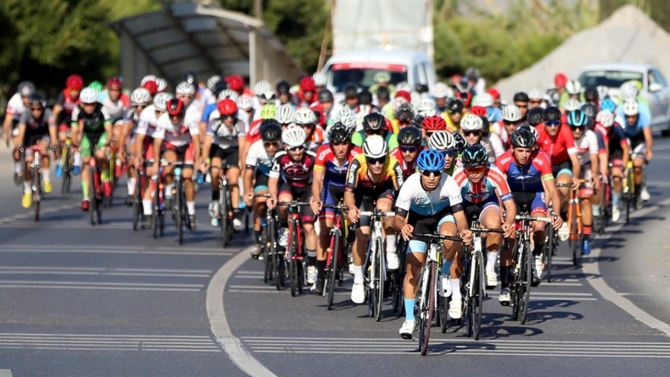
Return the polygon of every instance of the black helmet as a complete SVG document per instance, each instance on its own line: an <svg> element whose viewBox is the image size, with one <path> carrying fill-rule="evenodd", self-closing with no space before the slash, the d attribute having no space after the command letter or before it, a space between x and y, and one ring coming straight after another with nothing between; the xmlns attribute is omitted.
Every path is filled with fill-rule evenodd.
<svg viewBox="0 0 670 377"><path fill-rule="evenodd" d="M227 89L228 89L228 85L226 81L224 80L220 80L214 84L214 95L217 97L223 91Z"/></svg>
<svg viewBox="0 0 670 377"><path fill-rule="evenodd" d="M421 131L419 128L412 126L408 126L400 129L397 135L397 141L400 146L420 146L422 142L423 136Z"/></svg>
<svg viewBox="0 0 670 377"><path fill-rule="evenodd" d="M278 82L276 86L276 89L279 94L289 94L290 88L290 83L284 80L282 80Z"/></svg>
<svg viewBox="0 0 670 377"><path fill-rule="evenodd" d="M46 107L46 101L44 96L40 93L32 93L29 97L29 104L32 105L37 105L43 108Z"/></svg>
<svg viewBox="0 0 670 377"><path fill-rule="evenodd" d="M536 107L531 109L527 112L527 121L530 125L535 126L543 122L544 120L544 111L545 110L540 107Z"/></svg>
<svg viewBox="0 0 670 377"><path fill-rule="evenodd" d="M533 148L537 143L537 139L529 129L523 127L519 127L511 136L510 141L512 146L514 147L529 148Z"/></svg>
<svg viewBox="0 0 670 377"><path fill-rule="evenodd" d="M530 100L528 94L524 92L519 92L514 95L513 100L515 102L527 102Z"/></svg>
<svg viewBox="0 0 670 377"><path fill-rule="evenodd" d="M551 106L544 109L544 121L547 122L556 121L560 121L562 115L559 108L554 106Z"/></svg>
<svg viewBox="0 0 670 377"><path fill-rule="evenodd" d="M274 119L266 119L261 121L260 131L261 139L265 142L276 142L281 141L282 128L279 122Z"/></svg>
<svg viewBox="0 0 670 377"><path fill-rule="evenodd" d="M364 89L360 92L359 92L357 96L358 99L358 103L362 105L371 105L372 103L372 95L369 91Z"/></svg>
<svg viewBox="0 0 670 377"><path fill-rule="evenodd" d="M183 76L183 81L187 82L192 85L197 85L197 77L195 73L196 72L190 71L188 72L186 72Z"/></svg>
<svg viewBox="0 0 670 377"><path fill-rule="evenodd" d="M425 117L419 114L416 114L412 119L412 123L411 121L412 126L419 128L423 128L423 122L425 118Z"/></svg>
<svg viewBox="0 0 670 377"><path fill-rule="evenodd" d="M390 100L390 91L388 87L384 86L381 86L377 88L376 95L378 99L386 100Z"/></svg>
<svg viewBox="0 0 670 377"><path fill-rule="evenodd" d="M590 87L585 89L584 93L584 97L586 101L594 101L599 100L599 97L597 89L593 87Z"/></svg>
<svg viewBox="0 0 670 377"><path fill-rule="evenodd" d="M474 143L476 144L467 145L461 154L462 163L466 167L483 166L488 165L488 161L489 157L487 152L485 148L479 143Z"/></svg>
<svg viewBox="0 0 670 377"><path fill-rule="evenodd" d="M581 110L586 116L594 119L597 113L597 107L593 104L589 103L585 103L587 104L582 105Z"/></svg>
<svg viewBox="0 0 670 377"><path fill-rule="evenodd" d="M328 133L328 139L331 144L338 144L347 143L351 141L351 134L352 136L351 130L342 123L338 122L332 125Z"/></svg>
<svg viewBox="0 0 670 377"><path fill-rule="evenodd" d="M414 115L412 107L409 103L401 103L395 113L396 117L396 119L405 123L411 121Z"/></svg>
<svg viewBox="0 0 670 377"><path fill-rule="evenodd" d="M456 153L458 154L462 153L464 149L467 144L467 142L461 133L455 132L450 135L453 137L455 147L454 148Z"/></svg>
<svg viewBox="0 0 670 377"><path fill-rule="evenodd" d="M415 86L415 91L420 94L427 93L429 90L428 86L424 84L418 83Z"/></svg>
<svg viewBox="0 0 670 377"><path fill-rule="evenodd" d="M386 126L386 122L385 118L382 114L378 113L372 113L365 116L362 123L364 131L372 131L383 130Z"/></svg>
<svg viewBox="0 0 670 377"><path fill-rule="evenodd" d="M462 113L464 107L462 101L458 99L454 98L453 99L449 99L447 103L447 112L451 114L456 113Z"/></svg>
<svg viewBox="0 0 670 377"><path fill-rule="evenodd" d="M479 79L480 75L480 70L475 67L469 67L466 71L465 76L470 80L476 81Z"/></svg>
<svg viewBox="0 0 670 377"><path fill-rule="evenodd" d="M330 102L334 101L334 97L332 92L327 89L323 89L319 91L318 96L318 102L322 103L326 102Z"/></svg>
<svg viewBox="0 0 670 377"><path fill-rule="evenodd" d="M357 98L358 96L358 91L355 85L353 84L348 84L344 87L343 92L344 94L346 99L353 98Z"/></svg>

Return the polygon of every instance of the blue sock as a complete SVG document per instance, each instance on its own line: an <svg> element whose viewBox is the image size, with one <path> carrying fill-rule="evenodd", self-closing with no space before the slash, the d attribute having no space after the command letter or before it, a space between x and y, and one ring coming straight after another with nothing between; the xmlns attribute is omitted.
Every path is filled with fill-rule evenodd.
<svg viewBox="0 0 670 377"><path fill-rule="evenodd" d="M265 217L260 217L260 222L262 227L266 227L267 225L267 218Z"/></svg>
<svg viewBox="0 0 670 377"><path fill-rule="evenodd" d="M452 261L443 260L440 272L443 275L449 275L450 273L450 268L452 264Z"/></svg>
<svg viewBox="0 0 670 377"><path fill-rule="evenodd" d="M415 307L416 299L410 299L404 298L405 312L405 319L406 321L411 320L415 320L414 307Z"/></svg>

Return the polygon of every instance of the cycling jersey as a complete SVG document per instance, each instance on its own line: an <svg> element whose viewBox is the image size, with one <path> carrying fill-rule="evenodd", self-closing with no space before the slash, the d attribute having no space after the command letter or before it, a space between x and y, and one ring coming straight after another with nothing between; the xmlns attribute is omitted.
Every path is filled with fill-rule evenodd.
<svg viewBox="0 0 670 377"><path fill-rule="evenodd" d="M550 180L554 179L552 172L551 163L545 154L536 151L531 155L529 163L522 167L516 162L512 151L508 151L496 160L496 166L500 171L506 175L509 186L512 191L538 192L543 190L542 181Z"/></svg>
<svg viewBox="0 0 670 377"><path fill-rule="evenodd" d="M486 171L484 177L477 183L471 181L468 176L465 170L461 168L456 171L453 176L461 191L461 195L464 201L474 204L478 204L483 203L489 200L493 200L497 201L496 190L503 202L513 199L509 185L501 171L496 166L490 166Z"/></svg>
<svg viewBox="0 0 670 377"><path fill-rule="evenodd" d="M73 111L80 103L79 96L76 100L72 99L67 89L63 89L59 94L55 103L62 106L64 114L71 115Z"/></svg>
<svg viewBox="0 0 670 377"><path fill-rule="evenodd" d="M269 176L273 161L268 155L262 140L260 140L253 143L249 149L247 155L246 161L245 163L248 168L256 169L256 171L266 176Z"/></svg>
<svg viewBox="0 0 670 377"><path fill-rule="evenodd" d="M10 99L7 104L5 116L9 116L15 121L20 121L21 117L29 108L23 104L23 99L19 93L15 93ZM31 111L27 111L29 113Z"/></svg>
<svg viewBox="0 0 670 377"><path fill-rule="evenodd" d="M43 111L43 115L38 119L35 118L30 111L24 112L19 120L19 124L23 124L26 126L23 143L26 148L36 144L40 140L46 136L49 136L49 128L55 125L50 122L52 115L51 111L45 108Z"/></svg>
<svg viewBox="0 0 670 377"><path fill-rule="evenodd" d="M441 179L438 185L435 189L428 192L424 189L421 180L421 173L418 172L411 175L399 191L396 201L396 214L405 218L411 212L415 213L421 216L430 216L438 214L451 207L453 213L462 210L462 201L461 191L454 178L444 173L441 174Z"/></svg>
<svg viewBox="0 0 670 377"><path fill-rule="evenodd" d="M105 132L105 124L111 124L111 119L107 110L100 103L96 103L95 111L91 114L87 114L79 105L72 110L71 119L73 128L79 125L79 120L83 122L83 133L100 134Z"/></svg>
<svg viewBox="0 0 670 377"><path fill-rule="evenodd" d="M610 154L610 157L614 157L616 152L623 153L623 146L627 145L627 139L625 134L623 130L619 124L615 123L608 130L608 146Z"/></svg>
<svg viewBox="0 0 670 377"><path fill-rule="evenodd" d="M242 122L244 133L246 134L250 127L249 118L249 114L244 111L240 109L237 113L236 118L238 121ZM210 113L207 123L210 123L221 118L220 112L216 109Z"/></svg>
<svg viewBox="0 0 670 377"><path fill-rule="evenodd" d="M644 118L646 122L651 123L651 118L652 120L650 108L646 100L642 97L638 97L638 100L637 100L640 118ZM623 101L621 101L616 111L615 115L625 120L625 115L623 109Z"/></svg>
<svg viewBox="0 0 670 377"><path fill-rule="evenodd" d="M581 166L591 163L591 154L599 154L599 147L597 137L595 132L590 130L585 130L581 138L575 140L577 151L578 158Z"/></svg>
<svg viewBox="0 0 670 377"><path fill-rule="evenodd" d="M537 143L539 147L547 152L551 157L551 165L558 165L570 160L569 155L577 153L573 136L571 131L566 124L561 124L559 131L555 136L550 136L547 132L544 123L536 127L538 134Z"/></svg>
<svg viewBox="0 0 670 377"><path fill-rule="evenodd" d="M204 106L201 106L201 103L195 100L193 100L190 105L186 109L184 118L184 122L188 124L195 123L199 123L202 118L203 110Z"/></svg>
<svg viewBox="0 0 670 377"><path fill-rule="evenodd" d="M213 137L212 144L216 145L223 149L238 148L239 146L239 137L246 137L245 128L243 122L239 120L231 127L227 126L222 120L216 119L209 122L206 133L207 136ZM190 124L198 124L194 122Z"/></svg>
<svg viewBox="0 0 670 377"><path fill-rule="evenodd" d="M124 118L124 112L128 107L130 102L126 94L122 94L118 101L113 102L109 96L108 96L101 102L103 106L108 112L113 122Z"/></svg>
<svg viewBox="0 0 670 377"><path fill-rule="evenodd" d="M166 112L159 117L157 121L157 127L153 134L153 139L161 139L170 145L178 148L187 146L192 143L192 135L199 135L199 128L196 122L189 124L182 123L178 125L173 124L168 113Z"/></svg>
<svg viewBox="0 0 670 377"><path fill-rule="evenodd" d="M246 136L248 144L252 144L256 142L256 141L261 140L262 137L260 133L260 128L262 121L262 119L256 119L258 120L254 120L250 126Z"/></svg>
<svg viewBox="0 0 670 377"><path fill-rule="evenodd" d="M324 131L322 127L318 125L316 125L313 131L311 136L307 140L306 145L308 150L314 151L318 150L321 145L324 141Z"/></svg>
<svg viewBox="0 0 670 377"><path fill-rule="evenodd" d="M442 116L445 121L447 125L447 130L451 133L460 132L460 125L454 123L449 116L448 113L444 112Z"/></svg>
<svg viewBox="0 0 670 377"><path fill-rule="evenodd" d="M394 133L387 131L385 137L385 141L390 151L391 150L399 146L397 139L397 133ZM366 137L364 130L363 131L355 132L352 136L351 140L353 144L357 146L362 147L365 141Z"/></svg>
<svg viewBox="0 0 670 377"><path fill-rule="evenodd" d="M215 103L210 103L212 104L208 104L204 107L201 119L201 122L209 122L211 114L216 110L217 110L217 104Z"/></svg>
<svg viewBox="0 0 670 377"><path fill-rule="evenodd" d="M287 151L280 151L274 156L273 163L270 173L270 178L280 178L292 188L303 188L311 185L313 176L312 171L315 165L316 155L311 151L305 150L302 159L299 161L294 161Z"/></svg>
<svg viewBox="0 0 670 377"><path fill-rule="evenodd" d="M649 120L641 111L635 124L628 124L628 123L624 116L623 126L624 132L626 136L631 139L642 138L643 130L651 126L650 118Z"/></svg>
<svg viewBox="0 0 670 377"><path fill-rule="evenodd" d="M418 154L425 148L420 146L417 152L417 157L411 162L406 162L402 156L402 152L400 147L391 150L390 155L396 158L400 164L401 168L403 172L403 178L406 179L412 174L417 171L417 166Z"/></svg>
<svg viewBox="0 0 670 377"><path fill-rule="evenodd" d="M359 147L351 146L345 163L340 166L334 153L330 145L322 145L316 152L316 158L314 170L324 171L324 190L329 185L344 186L346 181L346 175L350 164L358 155L362 154L362 150Z"/></svg>
<svg viewBox="0 0 670 377"><path fill-rule="evenodd" d="M149 105L140 113L139 118L138 124L136 130L136 134L144 135L151 138L156 130L157 126L157 120L156 113L154 105Z"/></svg>
<svg viewBox="0 0 670 377"><path fill-rule="evenodd" d="M367 189L375 189L380 186L384 185L388 182L392 183L395 190L399 190L403 183L403 173L399 163L395 157L387 156L383 165L380 179L374 183L369 175L369 170L365 154L358 154L350 164L347 174L346 181L346 191L353 192L356 187L361 187Z"/></svg>

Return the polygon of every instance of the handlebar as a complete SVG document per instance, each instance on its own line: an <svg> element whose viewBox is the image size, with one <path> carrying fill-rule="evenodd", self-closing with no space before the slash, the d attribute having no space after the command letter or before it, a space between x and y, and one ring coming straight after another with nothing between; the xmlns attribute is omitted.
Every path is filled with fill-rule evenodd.
<svg viewBox="0 0 670 377"><path fill-rule="evenodd" d="M341 211L345 211L348 209L346 205L342 204L335 205L327 204L323 204L322 207L323 208L333 209Z"/></svg>
<svg viewBox="0 0 670 377"><path fill-rule="evenodd" d="M547 217L528 216L526 215L517 215L516 217L515 215L515 220L524 221L522 220L531 221L539 221L548 223L552 223L554 219Z"/></svg>
<svg viewBox="0 0 670 377"><path fill-rule="evenodd" d="M442 240L448 240L458 242L463 242L462 238L457 236L442 235L440 234L424 233L426 234L416 234L415 236L419 237L423 237L431 239Z"/></svg>
<svg viewBox="0 0 670 377"><path fill-rule="evenodd" d="M394 212L385 212L381 211L374 209L376 210L370 211L362 211L358 214L361 216L371 216L388 217L392 217L396 215L396 213Z"/></svg>
<svg viewBox="0 0 670 377"><path fill-rule="evenodd" d="M310 203L302 202L293 201L289 202L277 202L276 206L280 206L297 207L310 206Z"/></svg>
<svg viewBox="0 0 670 377"><path fill-rule="evenodd" d="M469 230L473 232L474 233L500 233L500 234L504 233L503 229L499 228L470 228Z"/></svg>

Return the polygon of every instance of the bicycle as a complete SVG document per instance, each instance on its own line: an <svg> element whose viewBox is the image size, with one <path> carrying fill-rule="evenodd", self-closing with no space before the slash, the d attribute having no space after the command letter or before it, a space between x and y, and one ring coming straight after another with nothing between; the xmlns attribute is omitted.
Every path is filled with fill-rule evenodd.
<svg viewBox="0 0 670 377"><path fill-rule="evenodd" d="M63 172L61 192L62 196L70 192L71 186L71 178L73 174L74 161L71 152L72 144L71 133L68 129L67 135L63 149L61 153L60 164L62 168Z"/></svg>
<svg viewBox="0 0 670 377"><path fill-rule="evenodd" d="M584 239L581 209L581 202L577 190L570 188L570 198L568 204L568 214L569 236L569 244L572 254L573 266L578 267ZM569 184L557 184L557 187L571 186ZM578 183L582 184L586 181L580 178Z"/></svg>
<svg viewBox="0 0 670 377"><path fill-rule="evenodd" d="M264 283L268 284L268 281L273 279L273 275L276 269L276 265L274 263L275 255L277 251L277 245L275 225L276 214L274 210L268 209L266 216L267 224L262 233L263 256L264 268ZM270 194L255 194L254 198L264 197L269 198Z"/></svg>
<svg viewBox="0 0 670 377"><path fill-rule="evenodd" d="M101 172L94 154L92 154L89 160L90 177L89 190L89 210L91 225L93 226L97 223L98 225L102 224L101 214L104 200L104 194L102 188L103 184L101 180ZM108 159L110 155L108 148L104 148Z"/></svg>
<svg viewBox="0 0 670 377"><path fill-rule="evenodd" d="M612 213L611 193L612 187L611 183L612 179L611 175L608 177L604 177L601 174L601 182L600 194L601 192L599 207L600 216L599 217L599 222L597 226L597 231L599 235L603 235L611 217ZM610 162L609 167L611 172L612 165Z"/></svg>
<svg viewBox="0 0 670 377"><path fill-rule="evenodd" d="M170 162L167 164L174 166L174 188L175 192L173 192L174 202L172 210L172 214L176 225L178 236L178 243L183 245L183 239L184 227L190 231L193 231L186 203L184 186L184 182L182 179L182 169L186 167L193 167L193 164L186 164L183 162Z"/></svg>
<svg viewBox="0 0 670 377"><path fill-rule="evenodd" d="M386 278L386 266L384 240L382 229L382 217L390 217L395 216L395 212L385 212L375 208L371 211L361 211L359 216L369 216L371 229L364 267L364 271L367 271L366 276L366 295L368 299L368 315L375 318L377 322L381 319L381 315L384 296L384 285Z"/></svg>
<svg viewBox="0 0 670 377"><path fill-rule="evenodd" d="M462 238L454 236L435 234L418 234L419 237L424 237L430 239L423 270L419 280L419 298L414 309L418 323L415 330L419 332L419 350L422 356L426 355L428 347L431 329L433 322L433 316L437 309L437 283L438 267L441 257L442 245L441 241L448 240L458 242L462 242Z"/></svg>
<svg viewBox="0 0 670 377"><path fill-rule="evenodd" d="M342 240L346 240L344 224L344 212L347 207L341 203L337 205L332 205L324 204L323 208L336 209L335 219L332 227L330 231L330 240L328 249L326 251L326 273L324 285L323 296L327 296L327 310L332 310L336 281L338 286L342 285L344 279L343 270L345 251Z"/></svg>
<svg viewBox="0 0 670 377"><path fill-rule="evenodd" d="M547 230L547 234L543 250L543 256L544 270L546 273L547 278L547 282L551 282L552 275L552 271L553 257L555 254L558 244L558 239L557 234L553 227L549 226ZM552 216L554 216L553 209L549 209Z"/></svg>
<svg viewBox="0 0 670 377"><path fill-rule="evenodd" d="M287 247L288 253L288 258L283 258L288 265L290 289L292 297L303 293L303 287L305 279L303 264L304 260L303 239L301 220L299 211L301 207L311 205L305 202L299 202L294 200L290 202L278 202L277 206L283 205L288 207L289 214L288 219L288 230L289 234Z"/></svg>
<svg viewBox="0 0 670 377"><path fill-rule="evenodd" d="M141 217L144 213L142 204L143 192L142 188L143 188L145 183L146 177L145 171L146 167L146 162L142 159L138 165L136 172L136 178L135 189L134 194L132 200L132 227L135 232L138 228L139 222Z"/></svg>
<svg viewBox="0 0 670 377"><path fill-rule="evenodd" d="M38 145L30 146L26 151L23 146L19 146L19 151L21 156L25 156L25 152L33 153L33 161L30 166L31 172L31 187L33 200L34 216L34 221L38 222L41 214L39 213L42 194L41 155L42 148ZM24 157L21 159L23 167L25 164L25 159Z"/></svg>
<svg viewBox="0 0 670 377"><path fill-rule="evenodd" d="M404 303L403 288L406 271L406 250L408 243L401 237L397 237L396 248L399 252L399 266L397 270L391 272L391 276L389 278L389 287L388 291L393 303L393 312L396 316L397 319L404 314Z"/></svg>
<svg viewBox="0 0 670 377"><path fill-rule="evenodd" d="M221 232L223 247L224 249L228 245L232 238L234 231L232 216L232 208L229 183L226 175L225 166L220 167L221 171L221 176L219 180L219 214L221 218Z"/></svg>
<svg viewBox="0 0 670 377"><path fill-rule="evenodd" d="M635 207L635 205L638 201L639 192L638 194L637 189L635 182L634 166L633 162L632 151L629 151L629 159L627 162L624 173L624 177L622 183L623 190L622 191L622 199L626 204L626 224L628 224L630 220L630 214Z"/></svg>
<svg viewBox="0 0 670 377"><path fill-rule="evenodd" d="M164 199L165 193L165 186L163 180L163 174L164 168L167 164L166 162L162 162L159 167L159 171L151 177L152 187L151 193L152 197L152 211L151 226L153 230L153 238L157 240L158 236L163 237L164 233L165 213Z"/></svg>

